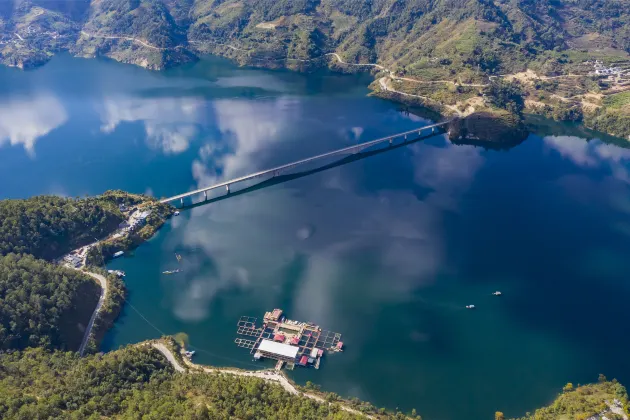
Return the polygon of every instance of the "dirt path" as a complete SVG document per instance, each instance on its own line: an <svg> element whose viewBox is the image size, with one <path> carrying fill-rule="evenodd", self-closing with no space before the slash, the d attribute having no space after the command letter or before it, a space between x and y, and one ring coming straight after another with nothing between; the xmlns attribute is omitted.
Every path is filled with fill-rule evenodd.
<svg viewBox="0 0 630 420"><path fill-rule="evenodd" d="M211 374L230 374L238 376L256 377L269 382L273 382L280 385L288 392L294 395L300 395L325 404L326 400L320 396L308 393L302 393L282 375L275 371L245 371L229 369L215 369L196 365L184 357L184 364L194 372L200 371ZM188 372L188 370L181 366L172 353L163 343L154 343L151 345L163 354L177 372ZM340 408L345 411L356 415L365 417L370 419L374 419L374 417L340 404Z"/></svg>
<svg viewBox="0 0 630 420"><path fill-rule="evenodd" d="M486 87L490 84L461 83L450 80L420 80L408 77L396 76L393 71L381 65L374 63L350 63L343 60L339 54L333 52L309 59L283 58L270 61L286 61L309 62L328 56L333 56L340 63L344 65L359 67L371 67L388 72L391 79L398 80L421 84L437 84L441 83L467 87ZM89 37L107 39L121 39L135 42L148 48L160 51L167 50L167 48L157 47L137 38L120 36L97 35L81 30L81 34ZM189 44L202 44L206 42L224 46L236 51L247 52L251 52L251 49L244 49L230 44L211 41L188 41ZM585 77L585 75L578 75L568 74L570 75L548 76L536 76L541 80L549 80L570 77ZM489 76L490 80L497 78L509 78L515 76L512 74L499 75ZM428 99L425 97L386 89L407 96ZM460 113L455 107L444 105L448 108ZM17 32L16 35L22 39Z"/></svg>
<svg viewBox="0 0 630 420"><path fill-rule="evenodd" d="M90 276L95 279L100 283L101 289L100 297L92 315L90 319L87 327L85 331L84 336L78 351L79 351L80 357L84 355L85 348L87 344L92 331L93 325L97 316L101 309L106 297L108 291L107 282L106 278L102 275L90 272L85 271L84 273Z"/></svg>
<svg viewBox="0 0 630 420"><path fill-rule="evenodd" d="M89 33L81 29L81 34L87 36L87 37L107 39L121 39L130 41L135 42L148 48L160 51L166 50L166 48L157 47L150 44L146 42L136 38L121 36L114 36L100 35Z"/></svg>
<svg viewBox="0 0 630 420"><path fill-rule="evenodd" d="M383 77L379 79L379 84L381 88L386 91L398 94L409 97L419 98L427 101L436 102L436 101L428 97L424 96L411 94L393 89L388 83L388 77ZM441 104L441 105L457 114L460 117L465 115L455 106L451 105Z"/></svg>
<svg viewBox="0 0 630 420"><path fill-rule="evenodd" d="M248 52L251 50L244 49L237 47L234 46L230 44L222 43L211 41L188 41L189 44L203 44L204 42L211 43L217 45L225 46L233 50L238 51Z"/></svg>
<svg viewBox="0 0 630 420"><path fill-rule="evenodd" d="M350 63L345 61L336 53L329 53L324 55L325 56L333 56L341 63L345 65L354 66L372 67L387 71L391 74L391 70L388 69L381 65L374 63L368 63L364 64L358 63Z"/></svg>

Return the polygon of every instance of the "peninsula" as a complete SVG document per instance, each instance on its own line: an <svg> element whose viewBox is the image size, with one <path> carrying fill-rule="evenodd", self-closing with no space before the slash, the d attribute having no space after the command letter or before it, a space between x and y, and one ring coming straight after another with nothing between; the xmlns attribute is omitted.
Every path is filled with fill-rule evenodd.
<svg viewBox="0 0 630 420"><path fill-rule="evenodd" d="M0 348L4 349L37 346L53 349L76 350L83 354L86 349L95 351L103 335L112 325L122 308L125 295L124 284L120 278L99 268L116 252L130 250L150 238L172 213L173 208L147 196L131 194L121 191L108 191L99 196L80 199L64 198L53 196L40 196L22 200L0 200L0 279L3 283L1 299L5 310L0 320Z"/></svg>

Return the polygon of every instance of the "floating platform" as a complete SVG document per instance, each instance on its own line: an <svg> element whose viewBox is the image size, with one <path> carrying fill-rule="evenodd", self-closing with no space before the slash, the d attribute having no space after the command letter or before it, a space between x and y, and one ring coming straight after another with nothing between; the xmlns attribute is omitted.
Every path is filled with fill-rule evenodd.
<svg viewBox="0 0 630 420"><path fill-rule="evenodd" d="M241 316L237 323L237 334L244 337L235 338L235 344L239 347L248 349L256 361L265 358L279 361L277 367L286 364L287 369L292 369L295 365L319 368L322 359L327 351L338 352L343 350L343 344L340 333L325 330L311 322L303 322L287 319L280 308L265 313L263 323L259 325L257 317Z"/></svg>

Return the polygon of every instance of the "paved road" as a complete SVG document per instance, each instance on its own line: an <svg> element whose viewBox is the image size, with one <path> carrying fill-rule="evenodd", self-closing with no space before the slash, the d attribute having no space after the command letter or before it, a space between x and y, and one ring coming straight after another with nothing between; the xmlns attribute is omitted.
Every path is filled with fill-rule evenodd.
<svg viewBox="0 0 630 420"><path fill-rule="evenodd" d="M87 327L85 331L83 339L79 349L80 356L83 356L84 352L92 330L94 322L98 314L101 309L106 297L108 291L106 278L102 275L86 271L85 273L95 279L100 283L101 289L99 300L92 315L90 319Z"/></svg>
<svg viewBox="0 0 630 420"><path fill-rule="evenodd" d="M256 377L269 382L273 382L279 384L288 392L294 395L299 395L300 391L287 380L284 376L277 372L263 371L246 371L226 369L216 369L199 366L184 358L184 363L189 367L197 371L201 370L206 373L210 373L214 374L225 373L240 376ZM153 343L152 345L165 356L177 372L186 372L187 370L182 367L168 348L164 345L160 343ZM374 417L340 404L340 408L345 411L356 415L365 417L370 419L374 419ZM303 396L317 401L321 403L326 403L325 399L317 395L306 393L302 393Z"/></svg>
<svg viewBox="0 0 630 420"><path fill-rule="evenodd" d="M171 364L176 371L179 372L186 372L186 369L180 365L172 353L164 344L160 343L153 343L152 346L162 353L167 359Z"/></svg>

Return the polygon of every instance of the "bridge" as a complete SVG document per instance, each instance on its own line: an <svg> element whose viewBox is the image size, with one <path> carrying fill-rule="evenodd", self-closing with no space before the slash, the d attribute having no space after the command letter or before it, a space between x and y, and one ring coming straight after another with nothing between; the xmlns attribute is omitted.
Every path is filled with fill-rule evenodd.
<svg viewBox="0 0 630 420"><path fill-rule="evenodd" d="M447 120L441 122L385 137L318 155L296 161L270 169L264 170L195 190L160 200L161 203L167 203L179 200L183 206L185 198L204 193L204 199L207 199L207 192L219 188L225 188L228 194L230 191L230 186L234 184L269 175L274 177L289 169L315 161L326 158L340 155L357 153L361 151L379 144L386 143L393 144L396 139L403 138L406 142L408 137L416 135L421 136L423 131L435 132L437 128L444 126L453 120Z"/></svg>

